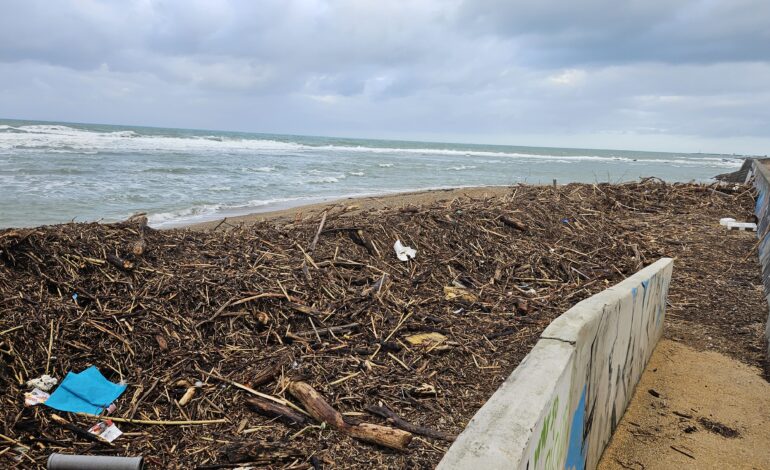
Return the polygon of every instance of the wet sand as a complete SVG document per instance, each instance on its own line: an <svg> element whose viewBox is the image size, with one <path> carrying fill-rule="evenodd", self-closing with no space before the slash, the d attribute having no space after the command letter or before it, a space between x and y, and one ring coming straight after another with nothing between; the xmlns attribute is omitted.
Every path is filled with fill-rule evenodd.
<svg viewBox="0 0 770 470"><path fill-rule="evenodd" d="M270 220L282 222L289 222L302 220L308 217L313 217L321 213L325 210L339 212L346 216L354 216L361 213L386 208L401 208L411 206L416 206L444 201L448 203L459 197L467 197L475 199L482 199L508 193L515 190L517 186L491 186L489 187L477 187L421 191L401 193L377 196L357 197L351 197L271 211L261 212L187 225L183 227L198 230L207 230L218 227L230 225L248 224Z"/></svg>

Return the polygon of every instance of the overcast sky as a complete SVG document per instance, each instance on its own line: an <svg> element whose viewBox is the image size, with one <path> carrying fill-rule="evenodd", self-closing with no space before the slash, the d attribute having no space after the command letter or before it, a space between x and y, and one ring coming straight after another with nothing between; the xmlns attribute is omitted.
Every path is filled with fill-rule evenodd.
<svg viewBox="0 0 770 470"><path fill-rule="evenodd" d="M0 0L0 118L15 118L301 134L532 145L770 154L770 3L766 0L339 0L222 0L134 1Z"/></svg>

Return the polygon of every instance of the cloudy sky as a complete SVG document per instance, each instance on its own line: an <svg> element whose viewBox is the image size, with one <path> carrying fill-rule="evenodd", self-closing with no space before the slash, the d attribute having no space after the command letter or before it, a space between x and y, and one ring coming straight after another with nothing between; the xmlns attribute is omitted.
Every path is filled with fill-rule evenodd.
<svg viewBox="0 0 770 470"><path fill-rule="evenodd" d="M1 0L0 5L0 118L14 118L302 134L532 145L770 154L770 3L766 0L273 0L137 0Z"/></svg>

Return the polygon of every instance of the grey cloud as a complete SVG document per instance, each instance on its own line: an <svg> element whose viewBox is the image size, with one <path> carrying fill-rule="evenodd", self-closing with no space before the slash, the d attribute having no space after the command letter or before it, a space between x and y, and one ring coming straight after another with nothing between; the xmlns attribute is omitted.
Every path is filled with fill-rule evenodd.
<svg viewBox="0 0 770 470"><path fill-rule="evenodd" d="M497 34L518 39L526 48L526 60L538 64L574 64L625 63L643 60L675 63L696 62L703 63L766 60L770 59L770 48L766 47L770 38L767 21L770 16L770 3L760 0L715 1L711 0L634 0L621 2L610 0L587 0L579 2L508 0L466 0L460 8L457 17L458 24L469 24L477 35Z"/></svg>
<svg viewBox="0 0 770 470"><path fill-rule="evenodd" d="M690 143L697 139L750 137L753 147L763 138L770 144L770 51L766 25L770 6L759 0L657 0L621 2L589 0L579 2L491 0L404 1L318 0L68 1L12 0L5 2L0 20L0 116L276 132L416 138L442 136L446 140L504 141L529 136L598 136L594 146L622 145L624 136L664 136Z"/></svg>

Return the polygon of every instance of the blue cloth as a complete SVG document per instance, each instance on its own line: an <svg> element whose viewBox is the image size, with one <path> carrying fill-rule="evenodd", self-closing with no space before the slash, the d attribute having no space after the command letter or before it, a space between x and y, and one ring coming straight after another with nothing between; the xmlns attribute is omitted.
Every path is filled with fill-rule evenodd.
<svg viewBox="0 0 770 470"><path fill-rule="evenodd" d="M62 411L71 412L79 412L93 414L99 414L112 403L125 391L127 386L113 383L107 380L94 365L79 373L68 372L63 381L45 402L46 406Z"/></svg>

